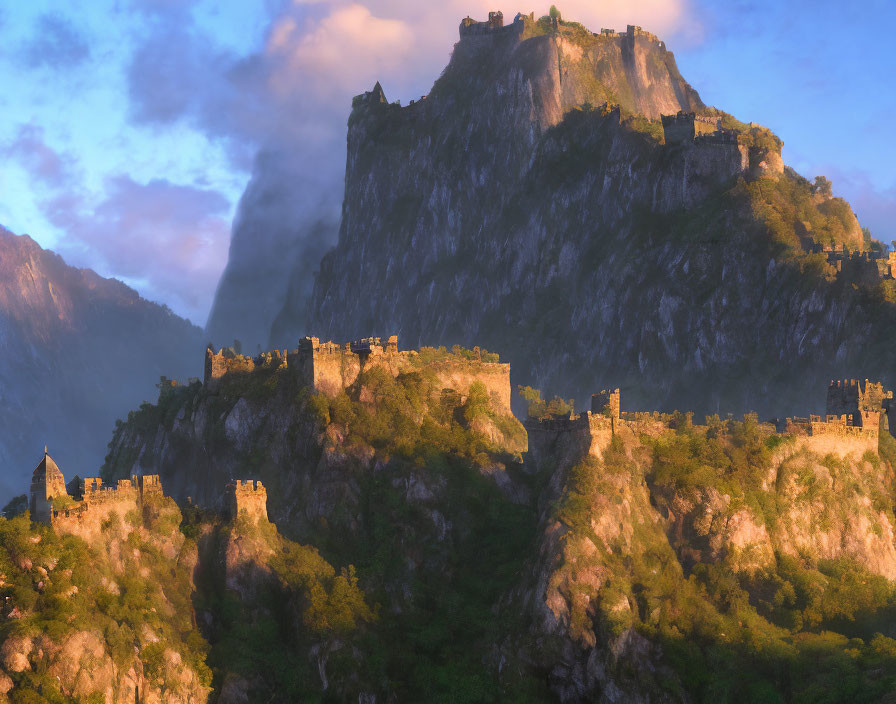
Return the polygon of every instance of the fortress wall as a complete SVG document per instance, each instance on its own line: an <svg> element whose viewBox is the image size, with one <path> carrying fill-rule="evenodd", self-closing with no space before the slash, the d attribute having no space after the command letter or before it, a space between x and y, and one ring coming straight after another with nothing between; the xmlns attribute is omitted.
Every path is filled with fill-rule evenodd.
<svg viewBox="0 0 896 704"><path fill-rule="evenodd" d="M511 414L510 364L499 363L461 362L452 360L442 363L438 363L435 369L440 388L450 388L465 396L468 394L473 384L479 382L483 384L488 392L492 403L496 410L503 414Z"/></svg>
<svg viewBox="0 0 896 704"><path fill-rule="evenodd" d="M361 370L361 364L359 356L344 349L332 352L321 350L315 351L311 360L311 384L315 389L328 396L334 396L351 384L355 382Z"/></svg>
<svg viewBox="0 0 896 704"><path fill-rule="evenodd" d="M206 349L205 376L204 378L207 385L212 385L218 380L225 375L233 373L249 373L253 371L255 366L254 361L251 357L238 354L231 356L226 354L222 351L215 353L210 349Z"/></svg>
<svg viewBox="0 0 896 704"><path fill-rule="evenodd" d="M102 524L116 515L122 522L126 522L127 515L133 511L140 513L139 493L135 488L125 489L105 489L95 493L90 501L81 502L72 508L56 512L52 520L52 526L57 533L75 535L86 540L94 539L102 533Z"/></svg>
<svg viewBox="0 0 896 704"><path fill-rule="evenodd" d="M877 454L879 438L876 430L866 430L861 428L836 424L811 422L812 435L797 435L796 447L805 448L820 455L832 454L844 458L852 454L856 454L860 457L867 451Z"/></svg>

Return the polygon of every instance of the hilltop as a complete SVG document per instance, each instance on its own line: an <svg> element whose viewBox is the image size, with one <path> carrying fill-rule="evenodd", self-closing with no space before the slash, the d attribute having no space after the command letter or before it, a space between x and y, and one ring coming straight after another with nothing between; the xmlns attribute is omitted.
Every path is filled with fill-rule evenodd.
<svg viewBox="0 0 896 704"><path fill-rule="evenodd" d="M521 388L529 412L523 428L507 411L511 371L493 354L477 348L399 350L395 337L337 344L306 337L296 348L247 357L230 348L207 351L204 382L164 387L157 404L143 406L117 428L103 473L107 483L134 473L157 474L175 496L226 509L223 476L263 478L271 518L286 538L316 548L331 566L354 565L356 584L375 619L360 610L354 637L330 641L336 651L317 651L317 669L292 683L265 661L243 662L240 674L252 697L297 691L415 701L445 697L455 701L690 701L743 696L797 702L827 691L834 700L876 701L896 683L896 567L894 499L896 464L892 392L879 383L851 380L820 384L826 404L803 403L803 416L762 421L754 415L695 423L692 413L631 412L618 389L596 393L589 411L577 414L566 401ZM232 583L245 604L256 597ZM259 551L247 540L247 555Z"/></svg>
<svg viewBox="0 0 896 704"><path fill-rule="evenodd" d="M894 321L894 281L882 246L863 233L848 203L833 196L827 179L805 179L781 162L781 139L765 128L706 105L681 76L663 40L638 27L595 33L576 23L521 15L512 22L464 20L449 64L425 97L406 106L389 102L387 85L356 97L348 122L346 187L339 243L322 261L310 303L299 294L307 282L302 273L275 324L272 340L288 340L305 333L291 322L311 319L312 328L335 338L383 324L399 331L412 344L480 344L502 350L523 381L573 397L609 383L619 384L637 404L662 409L686 407L705 414L723 408L764 413L797 412L806 398L822 401L816 379L866 375L893 382L894 354L886 339Z"/></svg>

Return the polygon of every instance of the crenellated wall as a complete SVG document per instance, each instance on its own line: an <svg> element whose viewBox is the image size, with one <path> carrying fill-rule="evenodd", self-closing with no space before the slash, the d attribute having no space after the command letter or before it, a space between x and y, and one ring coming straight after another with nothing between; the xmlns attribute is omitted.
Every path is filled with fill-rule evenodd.
<svg viewBox="0 0 896 704"><path fill-rule="evenodd" d="M252 357L246 356L235 352L233 348L224 348L215 353L210 345L206 350L204 382L207 386L215 386L219 379L228 374L241 373L251 373L255 368L255 363Z"/></svg>
<svg viewBox="0 0 896 704"><path fill-rule="evenodd" d="M236 480L232 483L227 485L227 506L232 520L243 518L253 522L268 522L267 509L267 495L266 490L261 481L254 480Z"/></svg>

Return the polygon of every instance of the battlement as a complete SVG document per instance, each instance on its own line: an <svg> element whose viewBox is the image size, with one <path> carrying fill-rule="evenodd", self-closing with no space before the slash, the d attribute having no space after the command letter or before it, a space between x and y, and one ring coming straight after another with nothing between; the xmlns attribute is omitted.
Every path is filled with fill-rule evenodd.
<svg viewBox="0 0 896 704"><path fill-rule="evenodd" d="M614 390L603 390L592 395L591 406L591 412L594 414L600 414L607 415L611 418L616 419L620 419L620 391L618 387Z"/></svg>
<svg viewBox="0 0 896 704"><path fill-rule="evenodd" d="M459 34L462 39L466 37L522 34L524 29L526 16L519 12L510 25L505 26L502 11L493 11L488 13L488 20L480 23L468 16L461 21L459 28Z"/></svg>
<svg viewBox="0 0 896 704"><path fill-rule="evenodd" d="M882 384L865 380L864 385L857 380L831 381L829 389L828 414L812 414L806 417L790 417L761 424L764 433L776 432L796 438L795 448L805 447L821 455L833 454L845 457L851 454L877 453L881 423L893 399L893 393L884 389ZM680 414L666 414L655 412L625 412L621 410L619 388L592 394L592 410L579 415L527 419L525 425L529 438L529 450L536 462L549 459L552 453L577 453L578 457L586 454L601 457L616 433L657 436L671 426L671 421Z"/></svg>
<svg viewBox="0 0 896 704"><path fill-rule="evenodd" d="M685 144L693 142L696 136L695 120L696 116L694 112L688 112L680 111L676 114L672 115L662 115L661 120L664 132L664 137L666 145L670 145Z"/></svg>
<svg viewBox="0 0 896 704"><path fill-rule="evenodd" d="M210 344L206 350L204 382L206 386L214 387L221 378L228 374L243 373L251 373L256 367L252 357L240 354L237 350L238 345L221 349L216 353Z"/></svg>
<svg viewBox="0 0 896 704"><path fill-rule="evenodd" d="M267 522L267 492L261 481L255 480L235 480L226 486L227 494L227 507L232 519L244 518L254 522L262 521Z"/></svg>
<svg viewBox="0 0 896 704"><path fill-rule="evenodd" d="M45 449L45 455L33 473L30 489L29 506L32 520L51 525L58 533L68 533L86 537L100 533L104 522L111 520L114 514L120 519L135 511L139 512L151 496L163 496L162 484L158 475L133 476L129 479L118 480L115 486L106 486L99 477L87 477L71 485L71 493L66 488L64 476Z"/></svg>

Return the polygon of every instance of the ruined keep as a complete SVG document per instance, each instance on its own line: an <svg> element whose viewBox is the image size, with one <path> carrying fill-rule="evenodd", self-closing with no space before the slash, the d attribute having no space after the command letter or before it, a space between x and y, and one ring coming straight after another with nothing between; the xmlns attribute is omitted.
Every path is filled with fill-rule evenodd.
<svg viewBox="0 0 896 704"><path fill-rule="evenodd" d="M478 22L467 15L461 22L459 28L459 34L461 38L473 36L484 36L500 34L521 34L524 29L526 16L518 13L510 25L504 26L503 13L500 11L493 11L488 13L488 21Z"/></svg>
<svg viewBox="0 0 896 704"><path fill-rule="evenodd" d="M693 142L696 136L695 117L695 113L681 111L674 115L662 115L661 118L664 134L665 143L669 145L688 144Z"/></svg>
<svg viewBox="0 0 896 704"><path fill-rule="evenodd" d="M437 356L432 361L423 362L416 350L399 351L397 336L393 335L386 339L370 337L347 343L322 342L316 337L306 337L300 340L297 348L289 352L276 350L258 355L254 358L238 354L231 347L216 353L210 346L206 351L205 386L213 390L217 389L223 379L230 375L252 374L255 370L265 368L281 368L289 371L305 386L332 397L354 384L363 369L381 368L396 377L401 372L424 366L436 375L441 388L452 390L465 397L474 383L482 383L497 409L506 414L511 414L510 364L492 362L446 354Z"/></svg>
<svg viewBox="0 0 896 704"><path fill-rule="evenodd" d="M267 496L266 489L260 480L235 480L226 486L227 498L227 509L232 520L242 518L255 523L268 521L267 510Z"/></svg>
<svg viewBox="0 0 896 704"><path fill-rule="evenodd" d="M851 425L858 427L878 429L882 417L888 420L885 415L893 398L893 393L884 389L882 383L865 380L863 385L858 379L831 381L827 393L826 414L836 416L845 416Z"/></svg>
<svg viewBox="0 0 896 704"><path fill-rule="evenodd" d="M620 402L620 388L613 390L603 390L592 395L591 406L591 412L595 414L605 414L614 419L619 419L621 411Z"/></svg>

